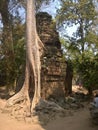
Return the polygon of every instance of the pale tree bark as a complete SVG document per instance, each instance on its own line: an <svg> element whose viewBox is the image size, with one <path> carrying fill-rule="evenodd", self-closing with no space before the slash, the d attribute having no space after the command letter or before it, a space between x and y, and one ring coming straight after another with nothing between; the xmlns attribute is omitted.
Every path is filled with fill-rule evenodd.
<svg viewBox="0 0 98 130"><path fill-rule="evenodd" d="M26 66L25 75L25 79L22 89L15 95L8 100L7 105L12 105L22 100L26 100L27 106L29 106L31 112L35 106L39 101L41 97L40 94L40 76L41 64L40 59L43 46L43 45L39 38L37 34L36 27L35 9L35 0L27 0L27 9L26 13L27 11L26 20L26 40L27 38L26 45ZM34 84L32 83L32 86L34 90L34 93L32 102L30 102L29 94L28 90L29 90L30 83L30 79L31 77L33 82L34 79Z"/></svg>
<svg viewBox="0 0 98 130"><path fill-rule="evenodd" d="M41 67L40 60L40 55L38 42L38 38L36 28L35 10L35 1L33 0L28 0L27 3L27 25L26 23L27 27L26 26L27 30L26 33L27 31L27 56L29 64L29 72L31 73L31 77L33 81L33 77L34 75L34 79L35 91L34 96L32 104L32 107L34 107L37 102L38 104L38 102L40 98L40 65Z"/></svg>

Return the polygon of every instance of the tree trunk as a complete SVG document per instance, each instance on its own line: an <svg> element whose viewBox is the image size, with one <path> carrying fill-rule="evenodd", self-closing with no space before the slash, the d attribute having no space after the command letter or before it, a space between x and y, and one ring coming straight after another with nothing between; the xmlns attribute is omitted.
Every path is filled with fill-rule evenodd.
<svg viewBox="0 0 98 130"><path fill-rule="evenodd" d="M40 58L41 55L40 50L41 49L43 45L40 40L37 34L36 27L35 10L35 0L27 0L27 7L26 24L26 40L27 38L26 47L26 64L25 79L24 84L22 88L19 92L20 93L18 93L8 100L8 105L12 105L22 100L26 100L28 105L29 105L30 109L30 111L32 111L36 104L39 102L40 98L40 71L41 67ZM29 92L29 87L33 87L34 92L34 96L33 94L32 92L33 99L30 103L29 93L28 90ZM31 78L33 82L34 79L34 84L32 83L31 85L30 81L30 77Z"/></svg>
<svg viewBox="0 0 98 130"><path fill-rule="evenodd" d="M36 102L37 104L40 98L40 67L41 69L40 60L40 56L39 49L38 40L36 28L35 10L35 1L33 0L28 0L27 3L27 25L26 23L27 27L26 26L27 30L26 33L27 31L27 57L29 65L29 72L32 79L32 82L34 77L34 81L35 91L32 104L32 109L36 104Z"/></svg>
<svg viewBox="0 0 98 130"><path fill-rule="evenodd" d="M0 13L2 17L3 29L2 39L2 43L3 53L5 57L4 60L5 58L5 63L6 79L7 89L9 89L8 87L12 85L13 82L14 84L14 78L15 78L13 74L13 78L12 75L13 73L14 75L14 72L15 68L14 70L15 64L14 54L13 43L12 33L11 24L10 17L8 8L8 4L9 4L8 0L3 0L1 5L0 6Z"/></svg>
<svg viewBox="0 0 98 130"><path fill-rule="evenodd" d="M68 62L66 62L67 66L66 71L65 84L65 95L67 96L71 94L72 94L72 84L73 72L72 65Z"/></svg>

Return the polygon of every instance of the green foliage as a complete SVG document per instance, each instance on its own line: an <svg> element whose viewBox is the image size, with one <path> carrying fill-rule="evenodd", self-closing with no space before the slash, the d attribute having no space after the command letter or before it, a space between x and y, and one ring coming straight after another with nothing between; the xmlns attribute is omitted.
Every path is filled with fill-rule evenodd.
<svg viewBox="0 0 98 130"><path fill-rule="evenodd" d="M89 52L86 52L83 57L83 59L80 58L77 66L77 71L81 74L81 78L83 82L83 86L87 88L88 90L92 90L96 88L98 89L98 56L96 56Z"/></svg>
<svg viewBox="0 0 98 130"><path fill-rule="evenodd" d="M73 0L62 0L61 3L61 7L58 11L57 18L58 19L60 24L63 24L61 23L66 22L68 26L69 25L76 24L82 23L81 22L82 19L85 24L85 22L89 24L86 25L90 25L89 21L93 22L92 21L92 19L95 19L96 13L94 4L92 0L75 0L77 1Z"/></svg>
<svg viewBox="0 0 98 130"><path fill-rule="evenodd" d="M73 46L73 43L71 46L71 44L68 40L68 43L66 39L66 41L63 39L61 39L62 44L65 49L63 50L65 51L64 54L66 58L66 60L71 61L71 62L73 69L74 78L77 78L79 75L79 79L81 80L83 86L88 89L88 90L90 94L92 90L96 88L98 89L98 55L95 55L93 51L89 48L88 50L85 50L82 54L76 44ZM75 46L76 45L76 48Z"/></svg>
<svg viewBox="0 0 98 130"><path fill-rule="evenodd" d="M25 40L26 42L25 37L25 25L20 22L20 19L19 21L16 17L14 20L13 27L13 41L14 45L13 43L14 48L14 52L15 62L15 71L14 69L15 76L15 80L17 80L23 71L24 66L25 66L26 53Z"/></svg>
<svg viewBox="0 0 98 130"><path fill-rule="evenodd" d="M4 51L4 47L5 49L6 47L6 51L8 51L8 47L7 49L6 46L2 47L3 43L1 43L1 57L3 57L0 61L0 72L1 80L3 80L2 83L8 87L10 88L10 86L13 88L15 84L14 84L17 79L17 77L18 79L23 70L23 68L25 64L25 35L24 37L25 33L25 25L21 24L23 23L19 21L21 20L15 17L13 20L14 21L10 21L13 23L12 26L12 31L13 47L13 54L12 52L10 56L9 54L9 57L3 53ZM9 42L8 44L10 44Z"/></svg>
<svg viewBox="0 0 98 130"><path fill-rule="evenodd" d="M96 26L95 21L96 23L98 19L97 15L98 15L95 8L94 1L90 0L62 0L61 3L61 7L58 11L57 17L56 17L58 21L58 24L61 28L64 27L64 31L66 30L66 26L73 26L77 25L77 29L74 33L72 37L68 37L68 36L61 39L62 44L64 49L64 54L67 59L70 59L73 65L74 73L74 77L80 77L83 85L85 87L89 90L89 93L91 93L91 90L95 87L97 87L98 89L97 83L98 85L98 63L96 54L98 50L98 36L95 30Z"/></svg>
<svg viewBox="0 0 98 130"><path fill-rule="evenodd" d="M96 21L98 17L97 18L98 13L96 11L95 6L92 0L75 0L77 1L71 0L62 0L61 3L61 7L62 8L58 9L57 17L56 17L58 22L58 26L62 27L60 28L64 27L64 31L63 29L64 33L66 29L66 26L75 26L76 24L77 28L77 29L75 33L74 33L72 38L66 37L72 42L70 43L75 43L73 44L71 45L75 47L77 46L79 51L81 52L85 51L85 46L90 46L90 44L96 44L98 43L98 39L96 35L96 31L95 33L92 29L95 23L95 19ZM74 45L75 44L77 45Z"/></svg>

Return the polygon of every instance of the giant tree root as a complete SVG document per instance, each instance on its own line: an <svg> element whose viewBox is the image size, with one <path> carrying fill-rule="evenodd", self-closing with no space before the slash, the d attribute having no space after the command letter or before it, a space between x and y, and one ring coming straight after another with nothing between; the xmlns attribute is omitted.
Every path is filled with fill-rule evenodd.
<svg viewBox="0 0 98 130"><path fill-rule="evenodd" d="M24 93L24 92L22 89L21 91L10 98L8 99L4 108L2 111L2 112L7 113L8 113L16 118L19 118L17 117L21 118L20 117L23 118L28 115L30 116L30 101L28 95L29 94Z"/></svg>
<svg viewBox="0 0 98 130"><path fill-rule="evenodd" d="M26 94L25 96L22 92L20 92L14 95L14 96L9 99L8 100L6 106L7 107L13 106L13 105L18 103L19 102L24 101L22 100L26 100L27 96L26 98Z"/></svg>

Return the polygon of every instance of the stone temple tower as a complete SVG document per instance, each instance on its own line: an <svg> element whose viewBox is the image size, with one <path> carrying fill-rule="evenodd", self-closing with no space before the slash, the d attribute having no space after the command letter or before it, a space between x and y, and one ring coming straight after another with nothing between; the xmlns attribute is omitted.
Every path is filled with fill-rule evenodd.
<svg viewBox="0 0 98 130"><path fill-rule="evenodd" d="M40 37L40 38L44 44L45 48L44 53L42 57L41 64L42 64L41 73L41 86L42 86L41 90L42 94L41 92L43 98L48 99L52 98L56 99L60 99L60 98L64 97L65 93L65 85L66 67L66 62L64 61L62 52L61 48L61 44L59 38L58 32L56 30L56 23L52 20L52 16L45 12L41 12L36 15L37 20L37 30Z"/></svg>

